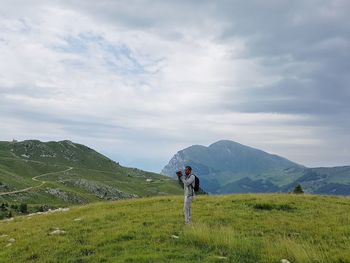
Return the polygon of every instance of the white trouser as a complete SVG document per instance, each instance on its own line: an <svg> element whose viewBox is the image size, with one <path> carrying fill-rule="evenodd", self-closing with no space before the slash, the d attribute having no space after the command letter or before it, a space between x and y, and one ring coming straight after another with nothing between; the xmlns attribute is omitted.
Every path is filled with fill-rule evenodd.
<svg viewBox="0 0 350 263"><path fill-rule="evenodd" d="M190 223L191 217L191 207L193 196L185 196L184 201L184 208L185 222L186 224Z"/></svg>

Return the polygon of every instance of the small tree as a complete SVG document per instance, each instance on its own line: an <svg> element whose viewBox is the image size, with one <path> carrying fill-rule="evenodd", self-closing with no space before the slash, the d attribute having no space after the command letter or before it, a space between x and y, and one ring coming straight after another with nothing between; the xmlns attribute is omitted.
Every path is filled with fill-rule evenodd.
<svg viewBox="0 0 350 263"><path fill-rule="evenodd" d="M21 203L19 207L19 211L22 213L27 213L27 204Z"/></svg>
<svg viewBox="0 0 350 263"><path fill-rule="evenodd" d="M38 212L44 212L44 207L42 205L38 208Z"/></svg>
<svg viewBox="0 0 350 263"><path fill-rule="evenodd" d="M296 185L293 191L294 194L303 194L304 192L301 185L299 184L297 185Z"/></svg>

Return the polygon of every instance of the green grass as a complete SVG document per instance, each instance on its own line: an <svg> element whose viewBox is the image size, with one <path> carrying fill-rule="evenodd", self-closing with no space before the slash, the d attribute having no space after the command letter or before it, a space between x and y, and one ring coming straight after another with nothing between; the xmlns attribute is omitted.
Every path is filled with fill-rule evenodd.
<svg viewBox="0 0 350 263"><path fill-rule="evenodd" d="M11 222L0 221L0 262L261 262L276 263L285 258L292 262L326 262L350 262L350 199L345 197L275 194L246 194L244 195L208 196L196 196L193 205L193 221L191 226L183 225L182 204L183 200L181 196L168 196L94 203L82 206L72 206L70 211L43 215L17 217ZM55 236L48 234L57 227L67 232L64 234ZM11 237L16 239L11 246L5 247ZM73 220L80 217L80 221ZM172 235L179 236L175 239Z"/></svg>

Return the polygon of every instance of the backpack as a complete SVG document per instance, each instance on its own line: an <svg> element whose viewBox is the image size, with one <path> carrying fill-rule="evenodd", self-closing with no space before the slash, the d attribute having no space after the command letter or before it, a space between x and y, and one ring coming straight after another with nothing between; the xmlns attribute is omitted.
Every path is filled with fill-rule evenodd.
<svg viewBox="0 0 350 263"><path fill-rule="evenodd" d="M191 185L194 191L197 192L199 191L200 180L199 179L196 175L193 174L193 175L195 178L194 183L194 188L191 183Z"/></svg>

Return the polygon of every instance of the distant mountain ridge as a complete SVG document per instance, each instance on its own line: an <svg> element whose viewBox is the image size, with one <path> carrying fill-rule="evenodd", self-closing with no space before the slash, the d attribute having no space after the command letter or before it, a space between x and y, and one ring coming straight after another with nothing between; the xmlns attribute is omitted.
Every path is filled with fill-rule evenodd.
<svg viewBox="0 0 350 263"><path fill-rule="evenodd" d="M204 190L215 194L230 193L253 192L276 192L281 191L286 192L291 190L296 184L301 183L307 192L313 193L330 194L350 194L350 166L325 168L308 168L277 155L268 153L233 141L226 140L222 140L212 144L207 147L199 145L191 146L176 153L166 166L162 169L161 174L169 176L174 176L175 171L181 169L186 165L191 165L196 173L200 176L202 184Z"/></svg>

